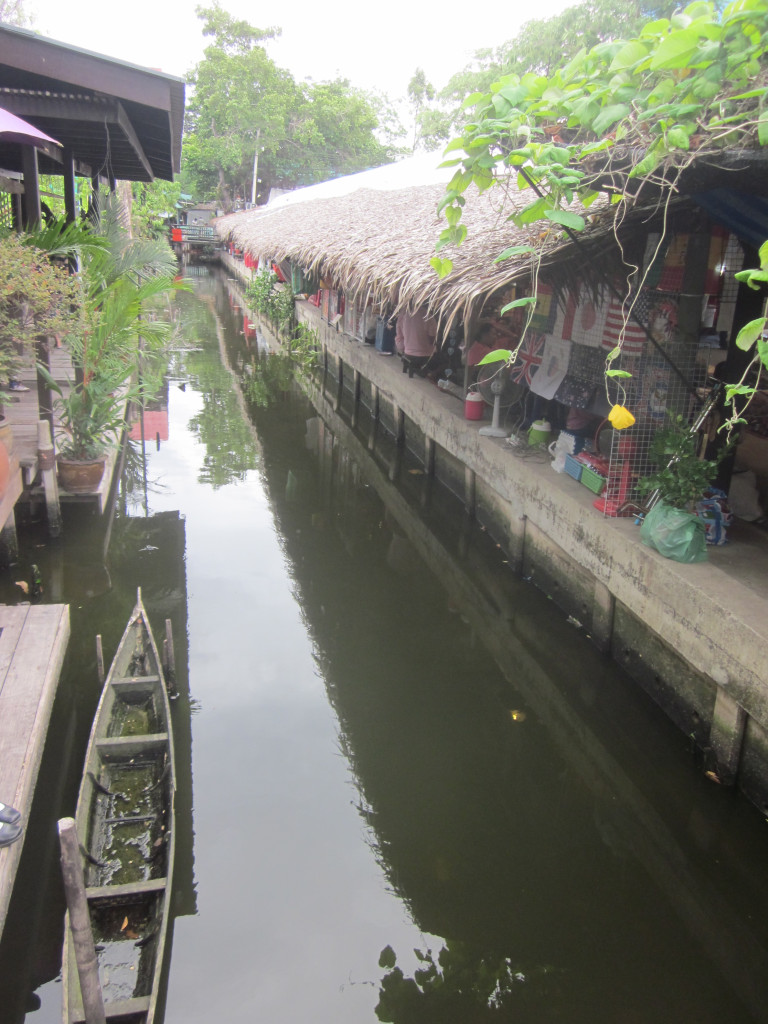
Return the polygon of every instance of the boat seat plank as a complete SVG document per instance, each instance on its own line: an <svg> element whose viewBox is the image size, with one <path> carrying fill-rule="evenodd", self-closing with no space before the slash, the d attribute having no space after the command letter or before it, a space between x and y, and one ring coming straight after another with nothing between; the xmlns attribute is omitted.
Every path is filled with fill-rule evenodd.
<svg viewBox="0 0 768 1024"><path fill-rule="evenodd" d="M86 895L89 900L117 897L138 896L161 892L167 887L167 879L163 877L144 881L116 885L96 886L86 888Z"/></svg>
<svg viewBox="0 0 768 1024"><path fill-rule="evenodd" d="M100 752L111 752L118 753L122 750L130 750L156 747L160 749L168 744L168 732L143 735L105 738L97 740L95 745Z"/></svg>
<svg viewBox="0 0 768 1024"><path fill-rule="evenodd" d="M107 1021L126 1016L146 1013L150 1010L151 998L147 997L136 997L108 1003L104 1006ZM75 1024L85 1024L86 1018L81 1007L70 1007L70 1020Z"/></svg>
<svg viewBox="0 0 768 1024"><path fill-rule="evenodd" d="M130 687L139 684L155 684L160 682L160 677L157 673L152 675L132 676L117 677L109 682L116 688L122 686L126 686Z"/></svg>

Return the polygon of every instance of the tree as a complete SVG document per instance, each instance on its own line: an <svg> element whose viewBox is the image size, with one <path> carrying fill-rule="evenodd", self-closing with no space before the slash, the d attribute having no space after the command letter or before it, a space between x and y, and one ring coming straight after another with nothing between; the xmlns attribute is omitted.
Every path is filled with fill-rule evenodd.
<svg viewBox="0 0 768 1024"><path fill-rule="evenodd" d="M13 25L20 27L30 27L34 21L34 16L25 9L25 0L0 0L0 22Z"/></svg>
<svg viewBox="0 0 768 1024"><path fill-rule="evenodd" d="M464 115L463 101L470 93L490 91L492 83L509 74L522 75L529 72L546 75L569 60L582 48L590 49L597 44L613 39L634 35L647 20L670 16L677 4L672 0L652 5L639 0L583 0L553 17L525 21L517 35L496 48L476 51L472 62L454 75L436 97L436 104L420 111L417 116L424 126L425 137L432 137L435 149L440 141L446 141L462 127Z"/></svg>
<svg viewBox="0 0 768 1024"><path fill-rule="evenodd" d="M167 220L175 215L176 207L181 195L181 185L177 182L170 182L157 179L151 183L135 182L131 185L132 201L132 227L135 234L145 237L165 237L167 233Z"/></svg>
<svg viewBox="0 0 768 1024"><path fill-rule="evenodd" d="M265 46L279 31L275 29L262 30L233 18L217 4L196 9L203 22L203 34L212 38L203 59L192 72L193 93L187 109L183 181L201 197L217 195L226 209L232 209L237 201L250 200L255 161L258 152L259 195L266 195L273 184L289 188L387 162L391 153L373 135L378 123L374 107L363 93L353 89L346 80L311 85L297 84L287 70L281 68L268 56Z"/></svg>

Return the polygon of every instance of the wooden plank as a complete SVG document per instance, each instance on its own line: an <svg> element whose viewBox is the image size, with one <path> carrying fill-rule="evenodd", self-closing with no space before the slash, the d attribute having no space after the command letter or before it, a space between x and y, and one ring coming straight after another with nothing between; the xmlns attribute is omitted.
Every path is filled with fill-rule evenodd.
<svg viewBox="0 0 768 1024"><path fill-rule="evenodd" d="M26 770L34 760L33 749L38 743L42 749L52 702L64 653L65 642L69 632L68 607L60 605L30 607L21 633L17 641L12 661L6 674L0 700L0 792L7 795L16 775L14 794L18 799L19 776L23 766Z"/></svg>
<svg viewBox="0 0 768 1024"><path fill-rule="evenodd" d="M16 648L30 609L30 605L21 605L17 606L0 606L0 694L2 694L3 686L12 661L15 654Z"/></svg>
<svg viewBox="0 0 768 1024"><path fill-rule="evenodd" d="M107 1021L148 1012L150 1005L150 997L136 997L105 1004ZM81 1007L71 1007L71 1014L70 1018L73 1024L85 1024L85 1017Z"/></svg>
<svg viewBox="0 0 768 1024"><path fill-rule="evenodd" d="M52 707L70 632L69 609L66 605L24 606L23 610L0 607L0 624L7 623L10 629L5 642L14 647L12 659L6 670L0 698L0 800L19 808L24 823L28 818L43 752ZM24 837L4 851L0 857L0 936L4 925L13 885L24 841ZM24 616L23 625L14 642L13 635L20 611ZM0 633L0 652L4 637Z"/></svg>
<svg viewBox="0 0 768 1024"><path fill-rule="evenodd" d="M165 890L167 883L167 878L158 878L139 882L128 883L120 885L95 886L86 888L86 896L90 900L106 899L116 897L151 895Z"/></svg>
<svg viewBox="0 0 768 1024"><path fill-rule="evenodd" d="M111 681L111 684L117 693L124 689L130 690L135 688L139 685L144 684L150 689L160 682L160 675L150 675L146 676L136 676L116 678Z"/></svg>
<svg viewBox="0 0 768 1024"><path fill-rule="evenodd" d="M101 739L96 741L96 746L101 754L118 754L134 750L139 751L156 749L161 750L168 745L168 733L158 733L144 736L130 736Z"/></svg>

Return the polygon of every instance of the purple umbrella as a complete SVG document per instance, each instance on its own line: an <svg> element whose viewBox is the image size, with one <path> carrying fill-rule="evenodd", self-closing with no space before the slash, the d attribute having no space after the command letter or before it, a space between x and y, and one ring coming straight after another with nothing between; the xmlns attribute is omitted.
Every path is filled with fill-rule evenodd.
<svg viewBox="0 0 768 1024"><path fill-rule="evenodd" d="M47 144L62 145L58 141L47 135L29 123L4 108L0 108L0 141L13 142L27 145L31 145L41 148Z"/></svg>

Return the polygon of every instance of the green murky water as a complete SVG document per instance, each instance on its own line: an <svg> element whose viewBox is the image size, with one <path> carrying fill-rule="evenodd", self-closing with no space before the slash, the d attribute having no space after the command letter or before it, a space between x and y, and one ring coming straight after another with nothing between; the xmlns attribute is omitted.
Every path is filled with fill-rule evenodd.
<svg viewBox="0 0 768 1024"><path fill-rule="evenodd" d="M139 585L157 633L170 617L176 642L178 697L173 709L179 784L174 926L165 1019L170 1024L204 1021L353 1024L377 1020L426 1023L649 1024L768 1021L768 830L758 813L705 778L682 737L614 666L530 583L515 577L489 533L464 521L451 491L429 487L416 462L381 432L372 452L364 413L352 430L349 393L326 419L293 387L284 362L259 356L257 339L244 337L242 315L222 285L201 279L198 298L182 296L185 341L171 361L166 392L131 457L110 524L68 515L64 542L44 545L35 529L26 534L20 580L33 561L42 568L46 600L71 602L73 635L25 849L19 888L0 954L0 976L12 980L2 1021L58 1021L61 910L54 821L71 812L90 722L98 696L92 638L102 632L107 657L116 647ZM0 587L0 600L19 600L11 579Z"/></svg>

